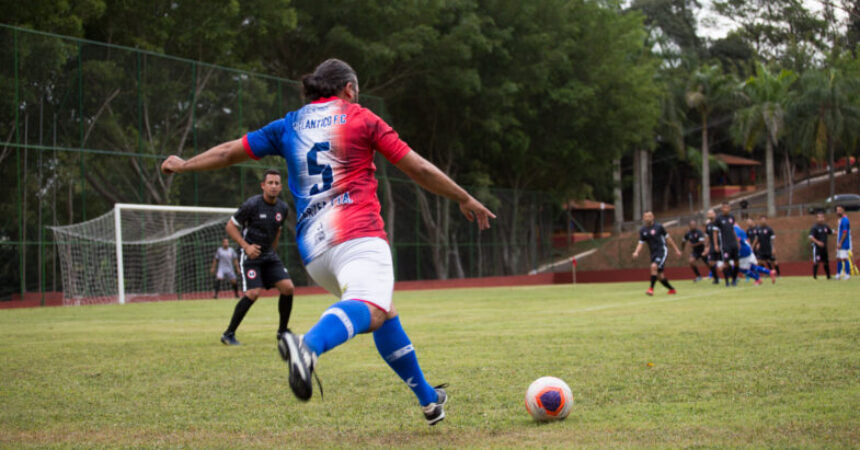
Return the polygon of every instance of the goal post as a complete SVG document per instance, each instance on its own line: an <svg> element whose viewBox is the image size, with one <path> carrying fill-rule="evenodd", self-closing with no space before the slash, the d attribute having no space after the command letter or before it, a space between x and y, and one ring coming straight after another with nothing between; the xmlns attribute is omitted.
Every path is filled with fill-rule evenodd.
<svg viewBox="0 0 860 450"><path fill-rule="evenodd" d="M130 301L188 296L209 296L211 285L208 269L216 248L226 236L224 226L236 209L232 208L150 205L117 203L111 211L90 221L64 226L52 227L60 258L65 304L96 303L126 303Z"/></svg>

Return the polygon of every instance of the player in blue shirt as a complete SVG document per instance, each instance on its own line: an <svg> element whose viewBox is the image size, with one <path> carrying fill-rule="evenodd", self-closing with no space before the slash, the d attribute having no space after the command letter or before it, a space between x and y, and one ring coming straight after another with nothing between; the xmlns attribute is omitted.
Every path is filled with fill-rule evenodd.
<svg viewBox="0 0 860 450"><path fill-rule="evenodd" d="M850 257L852 252L852 247L850 223L843 206L840 205L836 207L837 216L839 217L836 240L837 240L836 251L837 268L835 278L846 280L850 279L851 267ZM844 268L844 276L842 274Z"/></svg>
<svg viewBox="0 0 860 450"><path fill-rule="evenodd" d="M758 265L747 235L745 231L735 223L734 231L738 238L739 242L739 247L738 251L739 261L738 269L754 280L756 285L762 284L759 273L770 276L773 283L775 283L775 274L766 268Z"/></svg>

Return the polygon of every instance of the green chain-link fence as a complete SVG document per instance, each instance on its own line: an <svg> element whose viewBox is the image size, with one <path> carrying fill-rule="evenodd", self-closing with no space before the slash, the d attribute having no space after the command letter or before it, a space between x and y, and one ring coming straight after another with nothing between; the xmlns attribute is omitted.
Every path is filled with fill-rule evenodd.
<svg viewBox="0 0 860 450"><path fill-rule="evenodd" d="M295 81L122 47L0 25L0 175L3 199L0 217L0 300L30 293L62 291L58 260L48 226L74 223L94 218L111 209L114 202L234 207L259 190L259 175L266 166L282 167L284 162L272 158L219 171L175 177L161 175L158 167L166 154L188 156L262 126L303 104ZM412 183L388 174L400 174L384 160L379 160L380 197L396 261L396 276L400 280L485 276L523 273L552 257L551 232L560 215L550 197L541 193L496 189L479 189L476 194L500 215L490 232L481 232L461 218L457 206L416 189ZM309 283L288 232L279 250L299 286ZM363 95L361 103L385 117L384 103L378 98Z"/></svg>

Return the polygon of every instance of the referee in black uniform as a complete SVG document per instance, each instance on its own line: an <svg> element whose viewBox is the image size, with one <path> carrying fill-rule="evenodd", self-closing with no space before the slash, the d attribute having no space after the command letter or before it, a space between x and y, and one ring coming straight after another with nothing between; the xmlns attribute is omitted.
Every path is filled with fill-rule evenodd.
<svg viewBox="0 0 860 450"><path fill-rule="evenodd" d="M722 254L724 264L734 263L724 271L731 272L732 282L733 287L737 285L737 279L739 271L739 244L737 236L734 230L734 226L736 223L734 216L730 214L731 208L728 202L723 202L721 206L721 215L717 217L715 223L719 230L716 250Z"/></svg>
<svg viewBox="0 0 860 450"><path fill-rule="evenodd" d="M701 275L696 264L698 260L702 260L707 267L711 267L704 252L706 247L706 242L705 235L697 226L696 220L689 221L689 228L683 237L681 251L685 249L687 242L691 247L691 253L689 259L691 269L694 273L695 277L694 281L697 282L702 279Z"/></svg>
<svg viewBox="0 0 860 450"><path fill-rule="evenodd" d="M222 334L221 342L227 345L240 345L235 336L236 330L248 311L260 294L260 290L276 287L280 293L278 310L280 318L277 332L279 336L286 331L292 307L294 287L287 270L277 255L276 250L288 209L287 204L279 198L282 188L280 171L269 169L264 172L261 187L263 192L246 200L227 223L226 232L241 247L240 256L241 286L244 294L237 304L227 330Z"/></svg>
<svg viewBox="0 0 860 450"><path fill-rule="evenodd" d="M633 259L637 258L644 245L648 245L651 256L650 273L650 286L645 295L653 296L653 291L655 283L659 278L660 282L668 289L668 294L674 294L677 292L668 281L665 276L664 271L665 262L668 255L667 242L672 246L677 256L681 257L681 252L663 226L659 223L655 223L653 213L648 211L643 214L643 227L640 228L638 245L632 255Z"/></svg>
<svg viewBox="0 0 860 450"><path fill-rule="evenodd" d="M775 232L767 223L767 217L763 215L759 218L757 234L756 256L759 261L766 263L770 270L775 270L779 277L780 271L779 265L776 259L776 253L773 244L775 237Z"/></svg>
<svg viewBox="0 0 860 450"><path fill-rule="evenodd" d="M823 264L825 273L828 280L831 278L829 263L829 256L827 246L827 241L828 235L834 234L833 230L826 224L826 218L824 212L818 212L816 218L816 223L811 229L808 238L812 245L813 269L813 278L817 280L818 267L819 263Z"/></svg>

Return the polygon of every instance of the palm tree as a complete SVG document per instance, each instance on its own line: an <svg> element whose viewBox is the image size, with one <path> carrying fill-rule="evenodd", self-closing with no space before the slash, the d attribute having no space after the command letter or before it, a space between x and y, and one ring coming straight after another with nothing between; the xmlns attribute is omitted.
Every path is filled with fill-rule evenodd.
<svg viewBox="0 0 860 450"><path fill-rule="evenodd" d="M801 149L811 149L812 156L821 158L826 153L829 167L830 195L835 195L835 180L834 167L836 146L854 143L860 130L860 111L857 104L857 98L860 93L860 79L837 65L824 69L807 71L800 80L800 93L792 103L791 111L797 125L794 129L796 138L794 143Z"/></svg>
<svg viewBox="0 0 860 450"><path fill-rule="evenodd" d="M791 94L790 88L797 78L793 72L783 69L777 74L770 71L762 64L758 64L755 76L750 77L743 85L742 94L748 106L735 112L733 127L733 133L736 141L740 143L748 150L752 150L763 138L765 145L765 162L767 197L767 216L774 216L776 212L774 184L774 148L778 145L780 137L784 134L785 113Z"/></svg>
<svg viewBox="0 0 860 450"><path fill-rule="evenodd" d="M686 101L688 106L695 109L699 113L701 120L701 161L702 207L705 211L710 208L710 160L708 134L709 121L713 112L717 109L728 105L734 100L737 83L733 75L724 74L719 65L703 65L692 73L686 94Z"/></svg>

